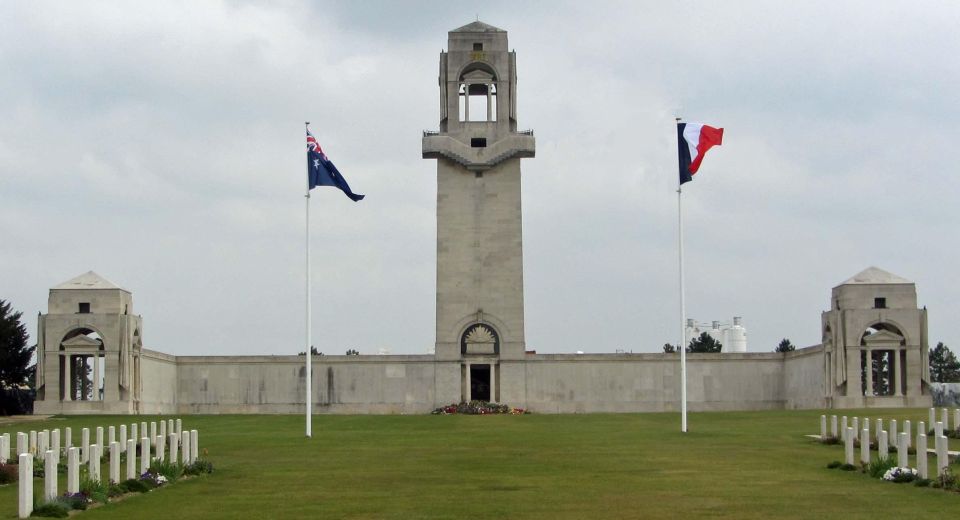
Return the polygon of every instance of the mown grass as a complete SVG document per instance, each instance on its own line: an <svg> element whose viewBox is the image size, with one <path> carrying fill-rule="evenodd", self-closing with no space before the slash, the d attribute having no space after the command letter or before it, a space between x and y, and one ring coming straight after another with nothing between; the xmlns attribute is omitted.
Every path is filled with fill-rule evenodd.
<svg viewBox="0 0 960 520"><path fill-rule="evenodd" d="M304 438L302 416L184 416L184 427L200 430L200 444L216 467L213 473L82 513L82 518L270 518L435 519L490 518L574 519L627 518L816 518L945 517L960 510L960 494L880 482L858 472L826 470L826 463L843 458L843 446L823 446L803 436L818 432L820 411L691 413L689 433L680 435L678 414L475 416L315 416L313 439ZM133 417L75 417L22 425L26 430L70 426L79 440L79 428L133 422ZM843 411L846 415L925 420L926 410ZM0 487L0 518L16 518L16 486ZM34 481L37 495L42 492L42 480ZM16 432L16 426L4 426L0 432Z"/></svg>

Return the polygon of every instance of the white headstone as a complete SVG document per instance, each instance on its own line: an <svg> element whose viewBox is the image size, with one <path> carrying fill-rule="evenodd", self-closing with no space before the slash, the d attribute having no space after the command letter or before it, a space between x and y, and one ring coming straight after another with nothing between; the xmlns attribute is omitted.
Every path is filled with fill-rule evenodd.
<svg viewBox="0 0 960 520"><path fill-rule="evenodd" d="M944 475L948 470L949 463L948 450L948 442L946 437L941 435L942 436L937 437L936 448L938 473L938 477Z"/></svg>
<svg viewBox="0 0 960 520"><path fill-rule="evenodd" d="M167 433L167 428L166 426L167 424L165 420L161 420L159 423L159 430L158 435L160 435L166 437Z"/></svg>
<svg viewBox="0 0 960 520"><path fill-rule="evenodd" d="M153 441L154 445L155 459L160 461L164 461L166 456L166 438L158 435Z"/></svg>
<svg viewBox="0 0 960 520"><path fill-rule="evenodd" d="M867 432L869 436L870 426L870 419L868 418L863 418L862 421L862 428L867 431ZM869 441L870 437L865 438Z"/></svg>
<svg viewBox="0 0 960 520"><path fill-rule="evenodd" d="M905 432L907 436L907 447L912 446L912 435L911 420L905 420L903 424L903 432Z"/></svg>
<svg viewBox="0 0 960 520"><path fill-rule="evenodd" d="M841 423L841 437L845 442L848 431L848 429L849 425L847 416L842 416Z"/></svg>
<svg viewBox="0 0 960 520"><path fill-rule="evenodd" d="M109 479L111 483L120 483L120 452L119 443L114 441L110 443L109 450L110 455L109 466Z"/></svg>
<svg viewBox="0 0 960 520"><path fill-rule="evenodd" d="M890 419L890 428L889 432L890 446L895 447L898 441L898 425L896 419Z"/></svg>
<svg viewBox="0 0 960 520"><path fill-rule="evenodd" d="M31 453L19 454L19 465L18 506L18 512L19 518L29 518L33 511L33 503L34 499L33 492L33 457Z"/></svg>
<svg viewBox="0 0 960 520"><path fill-rule="evenodd" d="M93 482L101 482L100 471L100 455L99 451L100 446L96 444L92 444L89 446L90 452L88 459L88 476Z"/></svg>
<svg viewBox="0 0 960 520"><path fill-rule="evenodd" d="M845 449L845 460L846 464L852 465L855 463L854 454L854 436L852 428L848 427L845 431L844 435Z"/></svg>
<svg viewBox="0 0 960 520"><path fill-rule="evenodd" d="M141 438L138 434L138 426L136 423L132 423L130 427L130 438L135 440L136 441Z"/></svg>
<svg viewBox="0 0 960 520"><path fill-rule="evenodd" d="M178 418L178 419L175 420L175 425L176 429L175 434L176 432L179 437L182 433L182 420Z"/></svg>
<svg viewBox="0 0 960 520"><path fill-rule="evenodd" d="M176 464L178 459L178 442L176 433L169 433L169 462L172 464Z"/></svg>
<svg viewBox="0 0 960 520"><path fill-rule="evenodd" d="M141 450L140 455L141 459L140 470L140 474L146 473L148 471L151 460L150 441L148 437L141 437Z"/></svg>
<svg viewBox="0 0 960 520"><path fill-rule="evenodd" d="M882 460L888 458L888 449L889 445L888 440L888 432L881 429L879 433L878 448L878 459Z"/></svg>
<svg viewBox="0 0 960 520"><path fill-rule="evenodd" d="M126 441L126 458L127 462L126 475L127 479L134 479L138 477L136 469L136 442L133 438Z"/></svg>
<svg viewBox="0 0 960 520"><path fill-rule="evenodd" d="M4 434L0 435L0 463L5 463L9 460L10 456L10 437L8 432Z"/></svg>
<svg viewBox="0 0 960 520"><path fill-rule="evenodd" d="M58 493L57 484L58 484L57 461L54 450L49 450L45 452L44 467L44 501L50 501L57 497Z"/></svg>
<svg viewBox="0 0 960 520"><path fill-rule="evenodd" d="M960 430L960 409L954 409L953 422L955 429Z"/></svg>
<svg viewBox="0 0 960 520"><path fill-rule="evenodd" d="M31 454L37 454L37 431L29 431L29 441L28 452Z"/></svg>
<svg viewBox="0 0 960 520"><path fill-rule="evenodd" d="M127 441L129 438L127 435L127 426L124 424L119 426L119 440L121 452L126 452Z"/></svg>
<svg viewBox="0 0 960 520"><path fill-rule="evenodd" d="M946 431L950 429L949 422L948 409L946 408L942 408L941 411L941 422L943 423L943 427Z"/></svg>
<svg viewBox="0 0 960 520"><path fill-rule="evenodd" d="M198 430L191 430L191 445L192 453L191 462L196 461L199 457L198 432Z"/></svg>
<svg viewBox="0 0 960 520"><path fill-rule="evenodd" d="M905 432L900 432L899 435L897 450L898 452L898 467L909 467L908 452L908 440L909 434Z"/></svg>
<svg viewBox="0 0 960 520"><path fill-rule="evenodd" d="M857 440L859 436L860 430L859 421L859 417L853 417L851 426L853 431L854 439L855 440Z"/></svg>
<svg viewBox="0 0 960 520"><path fill-rule="evenodd" d="M917 425L917 437L922 434L925 435L927 434L925 423L923 421L919 421Z"/></svg>
<svg viewBox="0 0 960 520"><path fill-rule="evenodd" d="M820 418L820 435L821 439L825 439L827 435L827 422L826 415L821 415Z"/></svg>
<svg viewBox="0 0 960 520"><path fill-rule="evenodd" d="M51 433L51 450L54 451L57 464L59 464L61 453L61 434L60 429L54 429Z"/></svg>
<svg viewBox="0 0 960 520"><path fill-rule="evenodd" d="M64 432L64 442L63 444L65 449L69 449L69 448L73 447L72 431L72 427L65 427Z"/></svg>
<svg viewBox="0 0 960 520"><path fill-rule="evenodd" d="M934 428L935 436L938 439L943 435L944 427L943 423L939 421L934 424Z"/></svg>
<svg viewBox="0 0 960 520"><path fill-rule="evenodd" d="M883 431L883 420L881 419L876 419L876 437L879 443L880 432Z"/></svg>
<svg viewBox="0 0 960 520"><path fill-rule="evenodd" d="M839 437L838 426L838 419L836 415L832 415L831 418L831 436L835 438Z"/></svg>
<svg viewBox="0 0 960 520"><path fill-rule="evenodd" d="M104 455L102 454L104 443L104 428L98 426L96 429L96 443L100 448L98 452L100 456Z"/></svg>
<svg viewBox="0 0 960 520"><path fill-rule="evenodd" d="M157 435L157 424L155 421L151 421L153 422L150 422L150 437L154 439Z"/></svg>
<svg viewBox="0 0 960 520"><path fill-rule="evenodd" d="M116 429L113 425L108 427L107 444L108 446L113 443L117 442L116 433Z"/></svg>
<svg viewBox="0 0 960 520"><path fill-rule="evenodd" d="M184 464L188 464L192 462L190 459L191 455L190 442L190 431L183 431L180 436L182 451L181 457Z"/></svg>
<svg viewBox="0 0 960 520"><path fill-rule="evenodd" d="M44 431L39 431L37 435L37 448L35 452L36 458L40 460L45 460L45 453L48 449L47 444L47 440L46 435Z"/></svg>
<svg viewBox="0 0 960 520"><path fill-rule="evenodd" d="M77 447L70 447L67 452L67 493L75 494L79 492L79 477L80 455L80 449Z"/></svg>
<svg viewBox="0 0 960 520"><path fill-rule="evenodd" d="M861 433L861 442L860 446L861 450L861 462L864 464L869 464L871 459L870 452L870 438L868 429L864 428Z"/></svg>
<svg viewBox="0 0 960 520"><path fill-rule="evenodd" d="M936 415L935 408L930 407L932 408L929 408L929 415L928 420L929 418L929 423L932 427L937 421L936 420Z"/></svg>
<svg viewBox="0 0 960 520"><path fill-rule="evenodd" d="M19 460L19 456L26 453L29 454L29 434L21 432L17 432L17 444L16 455L17 460Z"/></svg>
<svg viewBox="0 0 960 520"><path fill-rule="evenodd" d="M87 462L89 457L90 433L89 428L83 428L81 432L81 444L80 446L82 449L80 462L83 463Z"/></svg>
<svg viewBox="0 0 960 520"><path fill-rule="evenodd" d="M176 433L174 421L171 419L167 421L168 423L168 433Z"/></svg>
<svg viewBox="0 0 960 520"><path fill-rule="evenodd" d="M146 423L145 421L140 423L140 434L143 438L148 436L148 432L147 421Z"/></svg>
<svg viewBox="0 0 960 520"><path fill-rule="evenodd" d="M927 457L927 435L922 433L917 435L917 448L916 452L917 462L917 468L920 478L926 479L930 477L928 476Z"/></svg>

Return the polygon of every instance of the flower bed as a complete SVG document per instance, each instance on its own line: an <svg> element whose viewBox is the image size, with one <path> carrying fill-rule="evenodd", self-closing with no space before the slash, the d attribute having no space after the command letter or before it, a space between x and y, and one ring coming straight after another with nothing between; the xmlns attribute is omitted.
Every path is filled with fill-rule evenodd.
<svg viewBox="0 0 960 520"><path fill-rule="evenodd" d="M530 412L521 408L513 408L508 405L502 404L492 403L485 401L471 401L452 404L437 408L431 412L435 415L451 415L455 414L470 415L489 415L502 414L518 415L529 414Z"/></svg>

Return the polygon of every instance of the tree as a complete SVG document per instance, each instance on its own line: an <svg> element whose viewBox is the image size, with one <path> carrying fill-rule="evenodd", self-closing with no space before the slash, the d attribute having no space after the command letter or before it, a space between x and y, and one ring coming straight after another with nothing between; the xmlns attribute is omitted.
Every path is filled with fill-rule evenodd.
<svg viewBox="0 0 960 520"><path fill-rule="evenodd" d="M933 382L960 382L960 362L948 347L939 341L935 348L930 351L929 355L930 377Z"/></svg>
<svg viewBox="0 0 960 520"><path fill-rule="evenodd" d="M312 346L311 347L311 354L314 356L323 356L324 354L316 349L316 347ZM305 352L302 351L297 354L300 356L305 356Z"/></svg>
<svg viewBox="0 0 960 520"><path fill-rule="evenodd" d="M783 338L776 348L774 352L790 352L795 350L795 346L791 343L789 339Z"/></svg>
<svg viewBox="0 0 960 520"><path fill-rule="evenodd" d="M5 387L22 385L27 382L32 370L30 363L35 347L27 345L28 335L26 327L20 320L22 313L13 311L11 303L0 299L0 387Z"/></svg>
<svg viewBox="0 0 960 520"><path fill-rule="evenodd" d="M669 343L665 343L662 348L664 353L675 353L678 351L676 347Z"/></svg>
<svg viewBox="0 0 960 520"><path fill-rule="evenodd" d="M720 352L722 348L722 344L711 336L706 332L703 332L699 337L693 339L687 348L687 352L694 353L709 353Z"/></svg>
<svg viewBox="0 0 960 520"><path fill-rule="evenodd" d="M357 356L360 354L358 350L354 349L349 349L346 351L346 355L349 356Z"/></svg>

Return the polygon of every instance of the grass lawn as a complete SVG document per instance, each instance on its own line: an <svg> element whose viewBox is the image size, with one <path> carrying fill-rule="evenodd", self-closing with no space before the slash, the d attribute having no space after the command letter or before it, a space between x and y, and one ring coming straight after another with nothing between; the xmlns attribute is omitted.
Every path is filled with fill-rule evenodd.
<svg viewBox="0 0 960 520"><path fill-rule="evenodd" d="M476 416L314 416L314 438L305 440L302 416L183 416L184 428L200 430L200 448L208 450L216 472L82 513L82 519L121 518L306 518L400 519L533 518L539 519L662 518L946 518L960 512L960 494L876 481L860 473L826 469L827 462L843 459L843 446L824 446L802 436L819 432L819 411L780 411L768 412L691 413L689 434L679 434L679 414ZM156 420L152 417L75 417L0 426L0 433L72 426L77 443L81 428ZM844 410L840 414L918 421L927 419L925 410ZM0 518L16 518L16 485L0 487ZM35 493L42 494L42 480L35 480Z"/></svg>

